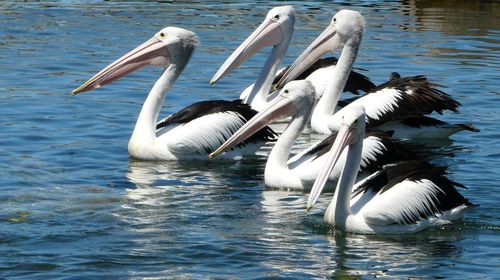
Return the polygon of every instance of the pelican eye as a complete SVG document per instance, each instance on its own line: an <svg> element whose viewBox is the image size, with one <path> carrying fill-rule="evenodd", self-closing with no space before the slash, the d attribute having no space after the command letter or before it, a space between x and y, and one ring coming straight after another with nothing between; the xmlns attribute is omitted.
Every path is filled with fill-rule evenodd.
<svg viewBox="0 0 500 280"><path fill-rule="evenodd" d="M289 91L290 90L287 89L283 90L281 94L282 96L287 97L289 95Z"/></svg>
<svg viewBox="0 0 500 280"><path fill-rule="evenodd" d="M334 17L332 21L333 23L337 23L335 22L337 21L335 17Z"/></svg>
<svg viewBox="0 0 500 280"><path fill-rule="evenodd" d="M164 32L160 32L159 35L160 38L163 39L167 36L166 35Z"/></svg>
<svg viewBox="0 0 500 280"><path fill-rule="evenodd" d="M274 16L273 19L275 20L279 20L280 16L278 14Z"/></svg>

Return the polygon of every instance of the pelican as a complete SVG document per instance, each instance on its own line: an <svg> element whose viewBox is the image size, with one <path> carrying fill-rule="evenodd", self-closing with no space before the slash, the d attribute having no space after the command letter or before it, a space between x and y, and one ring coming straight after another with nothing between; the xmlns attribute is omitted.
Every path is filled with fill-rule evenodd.
<svg viewBox="0 0 500 280"><path fill-rule="evenodd" d="M330 133L326 120L334 115L334 119L328 122L338 129L340 125L341 117L349 106L363 105L366 109L367 125L371 128L395 130L395 137L399 138L440 137L446 137L460 130L473 128L469 125L442 125L434 129L434 133L422 132L420 128L426 127L426 122L422 121L413 127L397 120L426 115L435 112L441 114L445 110L456 111L461 104L447 94L439 90L423 76L418 76L402 78L395 78L372 89L365 95L357 99L337 112L334 111L351 68L356 58L363 33L365 20L362 15L355 11L343 10L334 16L330 24L303 52L285 72L277 84L277 88L292 80L322 55L342 48L341 55L323 95L317 105L311 118L311 126L314 131L326 134ZM442 121L431 122L433 128Z"/></svg>
<svg viewBox="0 0 500 280"><path fill-rule="evenodd" d="M209 84L213 84L228 74L260 50L268 46L272 46L272 49L267 60L254 84L245 89L240 96L245 104L250 104L252 108L258 111L262 110L271 100L277 96L277 92L271 93L273 85L284 71L279 68L287 51L293 34L295 19L294 10L292 6L279 6L271 9L264 20L254 32L231 54L214 75ZM319 60L309 67L299 76L295 79L307 79L311 81L316 88L316 92L320 94L324 92L323 91L338 60L333 57ZM350 71L344 90L356 93L360 90L366 91L375 86L367 77L354 71Z"/></svg>
<svg viewBox="0 0 500 280"><path fill-rule="evenodd" d="M439 168L427 163L416 163L408 162L401 164L391 164L372 174L354 185L361 161L364 143L365 129L365 109L361 106L355 106L344 112L340 129L323 167L312 187L308 201L307 210L313 206L326 183L329 178L329 174L338 166L337 161L347 152L346 158L342 160L343 169L337 184L333 198L326 211L324 218L326 222L348 232L364 234L387 233L410 233L419 231L429 227L440 226L448 224L452 221L463 217L464 213L475 206L462 196L454 187L465 187L445 177L443 168ZM337 125L333 123L332 131Z"/></svg>
<svg viewBox="0 0 500 280"><path fill-rule="evenodd" d="M324 155L333 141L334 136L329 137L301 153L289 159L292 146L308 122L315 99L314 86L308 80L298 80L286 84L279 94L270 104L251 119L214 152L209 155L213 157L233 147L269 123L291 117L289 125L277 140L269 155L264 172L264 184L273 189L296 190L304 191L309 190L323 165ZM365 147L362 153L362 163L360 169L361 173L369 173L385 164L401 160L414 159L415 155L401 144L387 137L374 133L364 139ZM340 174L340 168L337 172L331 172L329 179L335 182Z"/></svg>
<svg viewBox="0 0 500 280"><path fill-rule="evenodd" d="M156 33L152 38L110 64L82 85L73 91L73 95L94 89L118 79L142 67L149 65L164 67L164 71L154 85L143 105L128 145L128 150L131 157L143 160L169 160L206 159L208 154L215 149L257 112L239 101L229 101L217 100L197 102L157 123L158 118L166 93L173 85L189 61L195 48L198 44L198 37L192 32L178 27L167 27ZM233 158L254 153L264 142L274 139L275 133L269 128L264 128L256 136L230 152L226 157Z"/></svg>

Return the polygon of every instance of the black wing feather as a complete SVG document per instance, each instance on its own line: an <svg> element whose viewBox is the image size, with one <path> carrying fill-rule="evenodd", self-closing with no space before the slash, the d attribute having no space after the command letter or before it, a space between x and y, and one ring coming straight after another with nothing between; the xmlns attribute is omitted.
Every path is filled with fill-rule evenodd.
<svg viewBox="0 0 500 280"><path fill-rule="evenodd" d="M431 196L426 198L433 201L427 205L434 205L435 207L428 207L422 211L418 211L418 213L403 213L403 219L402 224L410 224L418 222L420 220L432 217L439 213L452 209L461 205L474 206L478 206L471 203L456 190L456 187L465 188L465 186L450 179L445 176L447 168L434 165L428 162L422 161L408 161L395 164L387 165L372 175L370 180L366 180L353 191L352 197L368 191L381 194L393 187L404 180L418 181L426 179L434 183L440 189Z"/></svg>
<svg viewBox="0 0 500 280"><path fill-rule="evenodd" d="M450 110L456 113L461 104L446 93L436 88L439 85L429 82L426 77L422 75L418 75L389 81L381 84L370 90L367 94L378 94L377 92L386 88L392 88L397 90L404 95L400 103L398 101L397 109L389 114L385 114L376 119L369 117L367 120L371 127L382 124L387 121L398 119L403 119L411 117L415 117L436 112L440 114L445 110Z"/></svg>
<svg viewBox="0 0 500 280"><path fill-rule="evenodd" d="M368 77L358 72L351 70L345 86L343 91L345 92L349 91L357 95L359 90L366 92L370 91L371 89L375 87L375 84L371 82ZM319 59L297 77L295 80L302 80L307 78L310 74L319 69L325 67L331 66L337 64L338 59L334 57L326 57L328 58ZM277 75L273 81L273 85L277 84L283 75L290 66L288 66L282 71Z"/></svg>
<svg viewBox="0 0 500 280"><path fill-rule="evenodd" d="M331 134L324 139L313 146L310 147L308 151L303 154L303 156L314 156L313 160L319 157L328 152L331 148L333 144L338 133L336 132L332 132L332 134Z"/></svg>
<svg viewBox="0 0 500 280"><path fill-rule="evenodd" d="M338 101L337 106L341 108L342 108L348 105L356 100L360 98L360 96L353 96L355 97L348 98L341 100Z"/></svg>
<svg viewBox="0 0 500 280"><path fill-rule="evenodd" d="M425 116L421 116L419 117L409 118L402 120L402 123L411 127L414 127L419 128L423 126L437 126L446 125L447 123L437 119L430 117ZM479 132L479 129L470 124L453 124L460 127L465 130L468 130L474 132Z"/></svg>
<svg viewBox="0 0 500 280"><path fill-rule="evenodd" d="M375 160L367 162L366 165L361 167L359 171L371 173L375 172L380 169L387 164L399 162L401 161L416 160L417 156L414 151L402 142L392 138L393 131L383 131L374 130L366 132L366 137L377 137L384 147L385 151L381 153L377 154Z"/></svg>
<svg viewBox="0 0 500 280"><path fill-rule="evenodd" d="M228 101L224 100L211 100L209 101L205 101L197 102L173 114L157 123L156 128L157 130L172 124L184 124L202 116L212 114L232 111L238 113L241 119L246 122L258 113L254 110L249 105L243 104L241 100ZM259 141L275 141L277 137L277 133L273 131L270 127L266 126L250 137L239 145L238 146Z"/></svg>
<svg viewBox="0 0 500 280"><path fill-rule="evenodd" d="M378 137L385 149L384 153L376 154L375 159L366 163L367 164L360 168L360 172L366 172L371 173L378 170L387 164L407 160L412 160L416 159L416 154L409 148L401 142L396 140L391 137L393 133L392 131L383 131L373 130L366 133L366 137ZM309 150L303 154L304 157L309 156L314 156L313 160L329 152L334 142L338 132L334 132L320 142L309 148Z"/></svg>

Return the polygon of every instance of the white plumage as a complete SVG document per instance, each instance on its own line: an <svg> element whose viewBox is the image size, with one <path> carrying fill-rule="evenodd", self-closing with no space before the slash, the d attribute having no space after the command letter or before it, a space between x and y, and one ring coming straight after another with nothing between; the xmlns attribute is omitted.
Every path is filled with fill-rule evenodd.
<svg viewBox="0 0 500 280"><path fill-rule="evenodd" d="M425 135L428 128L432 131L431 136L436 137L446 137L455 132L462 130L477 131L471 125L447 125L452 128L442 130L440 136L436 131L436 123L441 121L421 122L415 126L401 120L423 116L435 112L440 114L445 110L450 110L456 112L460 103L436 88L437 85L430 82L423 76L416 76L403 78L392 76L391 80L368 90L367 94L356 99L337 112L336 108L341 94L345 86L356 58L364 30L364 22L358 22L356 26L349 26L336 23L333 18L331 23L299 56L294 62L291 67L286 70L277 85L279 87L294 79L302 73L322 56L327 53L342 49L338 62L329 75L328 81L325 85L319 82L317 88L323 93L311 117L311 126L314 131L325 134L329 134L331 130L326 125L328 119L333 116L333 120L328 120L332 128L337 130L340 125L342 115L351 107L362 106L366 107L367 126L371 128L392 130L405 128L395 133L395 137L402 138L420 138Z"/></svg>
<svg viewBox="0 0 500 280"><path fill-rule="evenodd" d="M312 207L327 183L331 173L336 167L340 159L347 153L337 185L331 202L326 210L324 218L327 223L349 232L366 234L381 233L406 233L415 232L433 226L448 224L453 220L461 218L468 209L475 207L454 188L463 186L446 178L444 169L436 167L428 163L422 162L406 162L387 165L378 171L355 184L358 172L362 159L366 123L369 118L364 107L358 104L354 104L341 111L339 117L329 119L328 128L333 131L338 130L338 135L311 190L307 208ZM349 37L349 33L360 29L365 19L356 11L342 10L334 18L332 24L343 28L344 36ZM371 113L378 116L377 112Z"/></svg>
<svg viewBox="0 0 500 280"><path fill-rule="evenodd" d="M308 191L315 180L326 159L326 152L333 142L335 136L330 136L291 158L290 153L293 145L308 122L315 99L314 88L310 82L306 80L293 81L287 84L276 99L250 120L219 148L211 156L224 152L245 139L262 126L274 121L291 117L287 128L283 132L275 144L269 155L264 172L264 182L266 186L275 189ZM361 155L363 162L361 166L362 176L369 170L390 162L414 158L413 154L401 145L386 137L374 134L362 140L367 144ZM329 175L329 181L337 182L342 168L336 168ZM341 163L346 157L346 153L340 157ZM339 161L338 167L342 166Z"/></svg>
<svg viewBox="0 0 500 280"><path fill-rule="evenodd" d="M129 153L131 157L144 160L167 160L208 159L208 155L228 138L256 113L248 105L242 104L239 100L231 102L222 100L202 101L191 105L161 121L157 122L160 111L167 92L173 85L187 64L198 42L197 36L192 32L181 28L167 27L158 32L155 36L109 65L73 92L74 94L94 89L118 79L133 71L147 65L162 66L164 71L151 90L142 107L128 146ZM264 128L261 134L246 143L234 148L230 153L226 153L225 157L234 158L253 153L268 140L272 140L276 134L269 128Z"/></svg>
<svg viewBox="0 0 500 280"><path fill-rule="evenodd" d="M255 83L246 88L240 95L240 99L245 103L251 105L252 108L258 111L262 110L268 104L278 96L278 92L272 87L282 75L286 68L279 69L288 48L293 33L295 18L294 10L292 6L279 6L271 9L262 23L228 58L214 75L210 83L215 83L241 64L254 55L260 50L268 46L272 46L269 56L264 65ZM335 65L337 61L334 57L317 60L296 79L306 79L310 81L314 87L316 92L316 97L319 99L325 90L326 86L333 75L335 75ZM366 91L375 86L368 78L363 75L349 70L349 77L343 90L356 92L360 90Z"/></svg>
<svg viewBox="0 0 500 280"><path fill-rule="evenodd" d="M345 112L351 110L351 106L362 106L366 108L367 124L371 120L369 119L380 120L382 116L389 114L395 110L399 101L403 98L402 92L396 89L390 88L385 88L375 93L369 94L355 100L345 107L336 112L328 121L316 122L312 125L315 131L327 134L331 131L328 126L328 123L338 130L343 116Z"/></svg>
<svg viewBox="0 0 500 280"><path fill-rule="evenodd" d="M151 151L152 159L163 159L171 157L173 159L195 159L199 158L203 159L207 159L207 152L211 152L218 147L245 123L244 118L236 112L232 111L226 111L202 116L184 124L174 124L160 129L157 133L157 138L152 146L145 147ZM255 152L257 147L253 146L254 150L242 151L242 150L226 155L229 158L240 157L246 154ZM144 155L140 156L135 154L135 152L131 152L132 157L145 158Z"/></svg>

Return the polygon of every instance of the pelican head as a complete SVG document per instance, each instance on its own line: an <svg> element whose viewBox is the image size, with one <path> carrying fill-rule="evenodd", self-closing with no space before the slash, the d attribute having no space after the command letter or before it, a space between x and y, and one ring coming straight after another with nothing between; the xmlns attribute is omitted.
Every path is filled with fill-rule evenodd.
<svg viewBox="0 0 500 280"><path fill-rule="evenodd" d="M360 131L365 128L365 109L363 106L359 105L360 106L354 106L344 113L343 117L342 115L341 127L348 128L356 132L357 135L360 136ZM356 137L357 140L360 137ZM329 125L330 129L331 125Z"/></svg>
<svg viewBox="0 0 500 280"><path fill-rule="evenodd" d="M323 55L329 52L334 52L342 47L351 40L354 40L358 45L361 40L365 22L364 18L359 12L350 10L341 10L333 17L328 27L308 46L285 73L276 86L278 88L299 76L303 71L309 67Z"/></svg>
<svg viewBox="0 0 500 280"><path fill-rule="evenodd" d="M293 29L295 20L294 10L292 6L286 5L288 6L279 6L274 8L269 11L265 19L253 33L237 48L218 70L211 80L210 84L214 83L228 74L249 58L256 54L260 50L267 46L271 46L275 47L279 45L283 42L289 42L293 33Z"/></svg>
<svg viewBox="0 0 500 280"><path fill-rule="evenodd" d="M73 95L94 89L118 79L147 65L160 66L165 69L171 66L175 66L177 71L182 71L192 55L194 50L198 44L198 39L195 33L185 29L174 27L166 27L159 31L150 39L110 64L86 82L72 92Z"/></svg>
<svg viewBox="0 0 500 280"><path fill-rule="evenodd" d="M363 106L355 106L350 110L346 111L342 118L342 124L334 143L328 155L323 168L315 181L310 193L307 205L308 210L315 204L325 185L328 180L329 176L345 148L349 146L354 146L360 143L362 143L365 136L365 110Z"/></svg>
<svg viewBox="0 0 500 280"><path fill-rule="evenodd" d="M243 141L267 125L275 121L285 119L291 116L297 116L301 112L307 112L307 116L309 115L315 100L315 91L313 86L310 81L303 80L289 82L280 92L279 96L269 103L267 107L262 110L246 123L215 151L209 155L210 159L221 153L230 149Z"/></svg>

